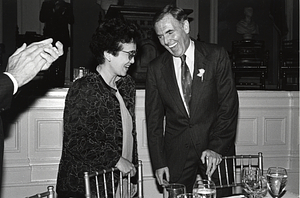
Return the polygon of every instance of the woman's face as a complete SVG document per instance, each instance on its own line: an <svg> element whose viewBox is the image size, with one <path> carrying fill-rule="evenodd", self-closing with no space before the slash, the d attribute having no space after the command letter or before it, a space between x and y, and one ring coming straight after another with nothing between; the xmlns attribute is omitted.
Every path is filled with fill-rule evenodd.
<svg viewBox="0 0 300 198"><path fill-rule="evenodd" d="M121 44L123 48L123 50L119 51L119 52L116 56L112 56L111 62L111 66L112 72L116 75L120 76L124 76L126 75L128 70L129 70L130 65L134 63L135 59L136 49L136 44L134 43L123 43L125 44Z"/></svg>

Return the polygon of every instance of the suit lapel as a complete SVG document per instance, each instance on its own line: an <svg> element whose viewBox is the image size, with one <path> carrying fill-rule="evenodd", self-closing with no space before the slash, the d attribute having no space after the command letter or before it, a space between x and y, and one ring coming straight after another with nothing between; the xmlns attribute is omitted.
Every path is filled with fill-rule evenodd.
<svg viewBox="0 0 300 198"><path fill-rule="evenodd" d="M169 54L166 57L165 61L162 62L163 66L162 68L161 66L161 70L164 80L165 78L165 84L166 84L172 99L173 99L178 108L182 113L187 115L187 113L184 106L179 90L178 85L175 74L174 65L172 57L173 56Z"/></svg>
<svg viewBox="0 0 300 198"><path fill-rule="evenodd" d="M192 96L190 104L190 110L191 108L190 117L191 117L196 113L198 112L198 108L201 108L201 102L200 102L203 95L204 93L205 95L204 83L199 76L196 75L199 73L199 69L203 69L206 70L207 64L207 60L203 54L196 48L195 49L195 56L194 69L192 87ZM195 44L197 43L196 41Z"/></svg>

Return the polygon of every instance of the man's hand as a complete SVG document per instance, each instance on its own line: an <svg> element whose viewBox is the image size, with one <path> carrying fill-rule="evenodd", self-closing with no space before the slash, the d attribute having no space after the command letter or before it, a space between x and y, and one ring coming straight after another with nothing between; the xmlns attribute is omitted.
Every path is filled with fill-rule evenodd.
<svg viewBox="0 0 300 198"><path fill-rule="evenodd" d="M132 177L133 176L136 174L136 169L133 163L132 163L126 159L122 157L121 156L117 164L116 163L116 167L124 174L122 175L126 175L130 173Z"/></svg>
<svg viewBox="0 0 300 198"><path fill-rule="evenodd" d="M211 150L206 150L202 152L201 159L203 164L205 164L206 162L207 166L206 174L208 177L212 177L211 176L214 172L217 167L217 165L221 163L222 159L222 156L219 154Z"/></svg>
<svg viewBox="0 0 300 198"><path fill-rule="evenodd" d="M8 64L6 71L12 75L17 81L19 87L20 87L27 83L35 77L39 71L48 69L53 62L60 56L63 54L63 46L61 42L56 42L55 47L52 46L53 39L50 38L39 42L35 42L26 47L25 43L19 48L9 57Z"/></svg>
<svg viewBox="0 0 300 198"><path fill-rule="evenodd" d="M158 181L159 185L164 185L168 184L170 175L169 176L169 171L168 167L162 167L164 168L157 169L155 173L157 181ZM166 180L164 180L164 174L166 178Z"/></svg>

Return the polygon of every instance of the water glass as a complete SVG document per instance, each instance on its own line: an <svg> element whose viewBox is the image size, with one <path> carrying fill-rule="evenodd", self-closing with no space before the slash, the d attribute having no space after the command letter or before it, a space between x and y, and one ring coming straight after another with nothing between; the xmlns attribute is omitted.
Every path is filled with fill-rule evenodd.
<svg viewBox="0 0 300 198"><path fill-rule="evenodd" d="M163 191L166 191L164 197L173 198L177 198L177 196L182 194L186 193L186 189L185 185L177 183L170 183L172 184L168 184L164 186L165 190Z"/></svg>
<svg viewBox="0 0 300 198"><path fill-rule="evenodd" d="M281 167L270 167L267 172L267 179L269 192L272 197L281 197L285 190L285 189L287 182L288 177L286 169L285 169Z"/></svg>
<svg viewBox="0 0 300 198"><path fill-rule="evenodd" d="M192 193L183 193L185 194L181 194L176 197L178 198L199 198L196 194Z"/></svg>
<svg viewBox="0 0 300 198"><path fill-rule="evenodd" d="M195 197L208 198L216 198L216 187L214 182L210 180L203 179L199 179L198 181L197 179L193 187L193 194L197 196Z"/></svg>

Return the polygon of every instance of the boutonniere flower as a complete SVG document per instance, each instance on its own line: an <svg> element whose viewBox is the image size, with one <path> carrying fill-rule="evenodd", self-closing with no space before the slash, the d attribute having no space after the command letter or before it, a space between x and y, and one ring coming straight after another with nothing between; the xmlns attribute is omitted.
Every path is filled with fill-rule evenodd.
<svg viewBox="0 0 300 198"><path fill-rule="evenodd" d="M203 69L199 69L199 74L198 72L197 76L200 77L202 82L203 82L203 76L205 72L205 70Z"/></svg>

